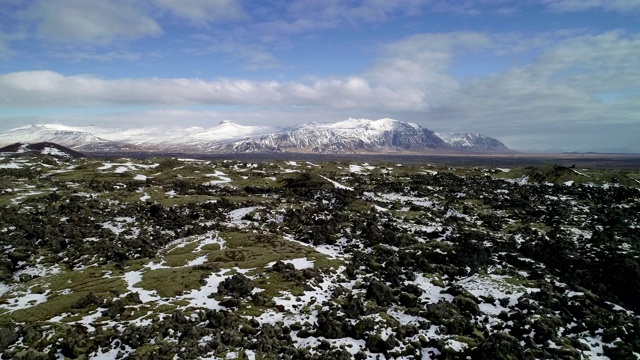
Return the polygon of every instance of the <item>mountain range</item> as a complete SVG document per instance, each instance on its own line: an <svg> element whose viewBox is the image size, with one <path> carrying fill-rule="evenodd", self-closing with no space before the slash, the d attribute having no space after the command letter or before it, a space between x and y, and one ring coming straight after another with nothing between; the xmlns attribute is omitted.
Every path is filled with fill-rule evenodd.
<svg viewBox="0 0 640 360"><path fill-rule="evenodd" d="M205 153L281 152L304 153L424 153L447 152L511 152L508 148L498 140L480 134L460 133L436 133L417 124L387 118L376 120L351 118L337 123L310 123L287 127L263 126L245 126L226 120L211 128L192 127L186 128L152 127L128 129L111 129L92 126L70 126L54 124L26 126L0 132L0 146L16 143L29 143L52 142L83 152L134 151Z"/></svg>

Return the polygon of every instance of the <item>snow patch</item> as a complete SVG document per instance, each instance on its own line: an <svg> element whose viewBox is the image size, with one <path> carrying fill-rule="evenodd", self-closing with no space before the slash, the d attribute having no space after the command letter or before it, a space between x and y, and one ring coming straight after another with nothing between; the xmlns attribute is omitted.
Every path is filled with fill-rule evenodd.
<svg viewBox="0 0 640 360"><path fill-rule="evenodd" d="M71 155L56 148L52 147L44 147L42 151L41 150L41 154L45 155L49 155L62 157L66 158L71 157Z"/></svg>
<svg viewBox="0 0 640 360"><path fill-rule="evenodd" d="M293 264L296 269L299 270L310 268L314 268L314 262L313 260L309 260L305 257L303 258L298 258L286 260L282 260L283 263L289 264ZM271 267L276 263L275 261L267 264L267 267Z"/></svg>
<svg viewBox="0 0 640 360"><path fill-rule="evenodd" d="M144 303L156 301L160 300L159 295L155 291L151 291L136 287L136 284L142 281L143 273L140 271L131 271L124 274L123 278L127 284L127 288L129 292L136 292L140 295L140 300ZM122 297L126 296L126 294L123 294Z"/></svg>
<svg viewBox="0 0 640 360"><path fill-rule="evenodd" d="M6 284L2 283L0 283L0 297L2 296L8 292L12 289L12 287Z"/></svg>
<svg viewBox="0 0 640 360"><path fill-rule="evenodd" d="M207 261L208 260L207 255L205 255L197 258L188 262L187 265L188 266L195 266L205 264Z"/></svg>
<svg viewBox="0 0 640 360"><path fill-rule="evenodd" d="M353 188L349 187L348 187L330 179L326 178L325 176L319 175L319 176L332 183L336 188L341 189L352 191L353 191Z"/></svg>

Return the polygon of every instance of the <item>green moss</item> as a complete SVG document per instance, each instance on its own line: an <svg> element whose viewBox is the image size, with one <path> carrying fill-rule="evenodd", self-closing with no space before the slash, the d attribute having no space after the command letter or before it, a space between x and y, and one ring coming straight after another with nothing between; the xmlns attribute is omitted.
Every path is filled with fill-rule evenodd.
<svg viewBox="0 0 640 360"><path fill-rule="evenodd" d="M210 201L215 201L219 200L219 197L206 195L177 195L174 197L167 197L163 193L164 198L159 198L153 199L157 202L164 207L168 207L176 205L194 204L198 204L203 203Z"/></svg>
<svg viewBox="0 0 640 360"><path fill-rule="evenodd" d="M184 245L180 247L177 245L172 249L165 253L162 260L165 260L165 264L170 267L177 267L184 266L190 261L196 259L199 255L199 253L194 253L194 251L198 246L201 240L199 242L196 238L192 238L184 241L191 241Z"/></svg>
<svg viewBox="0 0 640 360"><path fill-rule="evenodd" d="M14 311L13 313L0 315L0 317L8 317L20 322L43 321L65 313L82 313L83 310L73 309L73 306L83 297L92 292L99 296L110 297L114 294L119 294L126 291L126 284L121 277L103 277L104 273L102 269L94 268L90 268L82 271L70 271L50 276L39 278L28 282L25 286L45 288L50 290L47 296L47 301L29 308Z"/></svg>
<svg viewBox="0 0 640 360"><path fill-rule="evenodd" d="M221 250L221 248L220 244L208 244L203 246L202 247L202 251L210 252L213 251L217 251Z"/></svg>
<svg viewBox="0 0 640 360"><path fill-rule="evenodd" d="M526 279L519 278L513 277L508 277L503 279L506 283L511 285L518 286L531 287L535 286L536 282Z"/></svg>
<svg viewBox="0 0 640 360"><path fill-rule="evenodd" d="M326 267L332 266L334 264L327 260L325 256L316 252L313 248L301 245L297 243L285 240L278 236L272 235L261 235L252 233L234 232L224 232L219 235L226 241L226 249L210 251L207 256L209 262L217 264L222 267L230 267L237 266L243 268L264 268L268 263L283 260L304 257L317 262L317 266Z"/></svg>
<svg viewBox="0 0 640 360"><path fill-rule="evenodd" d="M190 267L184 268L158 269L148 271L143 274L142 281L135 286L148 290L155 290L161 297L174 297L192 289L196 289L201 288L200 279L210 274L203 270L197 270Z"/></svg>
<svg viewBox="0 0 640 360"><path fill-rule="evenodd" d="M508 234L516 233L520 231L520 229L525 228L530 228L538 230L543 233L546 233L551 230L551 227L543 223L537 222L525 223L521 223L517 222L506 225L503 229L503 231Z"/></svg>
<svg viewBox="0 0 640 360"><path fill-rule="evenodd" d="M299 296L303 295L302 284L292 281L285 281L280 273L272 272L267 272L253 281L253 285L258 288L265 290L259 294L268 299L281 296L283 291L288 292L295 296Z"/></svg>
<svg viewBox="0 0 640 360"><path fill-rule="evenodd" d="M466 336L454 335L453 334L452 339L466 344L471 348L475 347L477 346L477 342L476 340Z"/></svg>

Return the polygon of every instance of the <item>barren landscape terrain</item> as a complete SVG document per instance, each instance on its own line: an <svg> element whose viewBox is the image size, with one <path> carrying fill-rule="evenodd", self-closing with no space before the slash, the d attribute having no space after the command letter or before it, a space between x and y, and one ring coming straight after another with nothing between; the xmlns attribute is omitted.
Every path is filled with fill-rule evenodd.
<svg viewBox="0 0 640 360"><path fill-rule="evenodd" d="M634 359L640 354L639 284L640 171L628 157L471 157L323 158L295 155L262 157L142 158L66 158L61 154L18 156L6 153L0 157L0 247L0 351L3 358L255 359L276 358L308 359L391 358L452 359L550 359Z"/></svg>

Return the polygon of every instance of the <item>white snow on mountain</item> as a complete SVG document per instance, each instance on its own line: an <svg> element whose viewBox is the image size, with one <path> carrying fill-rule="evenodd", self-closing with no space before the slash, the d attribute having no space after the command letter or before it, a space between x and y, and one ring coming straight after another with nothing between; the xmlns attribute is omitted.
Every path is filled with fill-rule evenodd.
<svg viewBox="0 0 640 360"><path fill-rule="evenodd" d="M442 149L446 147L443 141L435 136L432 131L413 123L408 123L386 118L378 120L359 119L351 118L341 122L319 124L314 122L296 126L290 130L271 134L258 138L234 142L223 149L231 152L290 151L325 152L331 153L361 151L383 152L388 151L420 151Z"/></svg>
<svg viewBox="0 0 640 360"><path fill-rule="evenodd" d="M352 130L375 131L388 131L395 130L407 125L416 129L420 129L420 126L414 123L409 123L387 118L377 120L373 120L357 118L350 118L341 122L331 123L322 123L310 122L312 123L298 125L295 129L345 129Z"/></svg>
<svg viewBox="0 0 640 360"><path fill-rule="evenodd" d="M0 146L6 146L17 142L24 143L32 143L51 142L70 147L79 148L89 145L93 146L98 145L105 145L109 143L109 140L98 137L84 130L83 127L73 127L55 124L49 124L45 125L33 125L21 127L2 132L0 132Z"/></svg>
<svg viewBox="0 0 640 360"><path fill-rule="evenodd" d="M170 127L136 128L130 129L96 129L97 133L101 137L115 141L123 142L140 146L148 146L167 150L172 148L191 147L205 149L221 142L263 135L279 130L278 128L263 126L246 126L237 124L226 120L211 128L193 127L186 128Z"/></svg>

